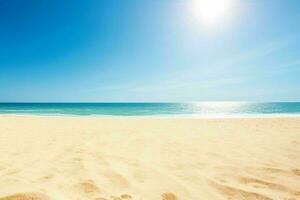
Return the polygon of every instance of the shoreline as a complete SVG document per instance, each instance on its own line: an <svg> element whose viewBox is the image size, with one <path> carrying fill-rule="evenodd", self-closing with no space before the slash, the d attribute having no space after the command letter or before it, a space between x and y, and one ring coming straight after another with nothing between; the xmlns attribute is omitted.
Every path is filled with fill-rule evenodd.
<svg viewBox="0 0 300 200"><path fill-rule="evenodd" d="M82 118L89 119L87 118L96 119L94 118L103 119L157 119L210 119L242 119L273 118L300 118L300 114L232 114L228 115L224 114L220 115L206 115L190 114L186 115L182 114L174 115L123 115L79 115L57 114L5 114L0 114L0 117L34 117L39 118L37 117L48 118L46 117L53 118Z"/></svg>

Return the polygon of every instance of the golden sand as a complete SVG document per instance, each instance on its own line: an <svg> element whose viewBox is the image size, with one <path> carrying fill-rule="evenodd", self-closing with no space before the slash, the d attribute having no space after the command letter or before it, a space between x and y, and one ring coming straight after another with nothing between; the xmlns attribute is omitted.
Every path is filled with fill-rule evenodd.
<svg viewBox="0 0 300 200"><path fill-rule="evenodd" d="M300 118L205 119L119 118L90 118L1 116L0 121L0 200L157 200L223 200L227 199L236 200L242 199L257 200L295 200L300 199Z"/></svg>

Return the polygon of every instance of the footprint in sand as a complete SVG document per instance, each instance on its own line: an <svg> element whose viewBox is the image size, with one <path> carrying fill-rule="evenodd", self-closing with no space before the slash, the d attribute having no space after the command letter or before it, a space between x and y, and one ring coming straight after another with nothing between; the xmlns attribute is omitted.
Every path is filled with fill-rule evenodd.
<svg viewBox="0 0 300 200"><path fill-rule="evenodd" d="M132 198L132 196L128 194L122 194L120 197L116 196L111 196L110 198L113 200L131 200Z"/></svg>
<svg viewBox="0 0 300 200"><path fill-rule="evenodd" d="M89 180L82 182L77 185L78 188L82 191L87 194L95 193L96 192L100 192L100 190L97 186L93 180Z"/></svg>
<svg viewBox="0 0 300 200"><path fill-rule="evenodd" d="M300 169L293 169L292 172L294 175L300 176Z"/></svg>
<svg viewBox="0 0 300 200"><path fill-rule="evenodd" d="M122 194L121 197L121 199L126 199L127 200L132 199L132 196L128 194Z"/></svg>
<svg viewBox="0 0 300 200"><path fill-rule="evenodd" d="M177 200L177 198L175 194L171 193L164 193L161 195L162 199L163 200Z"/></svg>
<svg viewBox="0 0 300 200"><path fill-rule="evenodd" d="M0 196L0 200L49 200L51 199L47 196L43 194L37 193L17 193L12 195L1 197Z"/></svg>

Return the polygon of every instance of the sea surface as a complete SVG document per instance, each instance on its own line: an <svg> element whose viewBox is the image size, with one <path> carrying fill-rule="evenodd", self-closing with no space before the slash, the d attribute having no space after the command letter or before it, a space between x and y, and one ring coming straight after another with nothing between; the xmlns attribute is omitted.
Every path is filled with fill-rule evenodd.
<svg viewBox="0 0 300 200"><path fill-rule="evenodd" d="M281 115L279 116L287 115L291 116L300 115L300 102L285 102L277 103L271 102L267 103L239 102L193 102L191 103L0 103L0 115L6 114L21 115L52 115L56 116L58 115L81 116L201 116L205 117L208 116L245 116L268 115Z"/></svg>

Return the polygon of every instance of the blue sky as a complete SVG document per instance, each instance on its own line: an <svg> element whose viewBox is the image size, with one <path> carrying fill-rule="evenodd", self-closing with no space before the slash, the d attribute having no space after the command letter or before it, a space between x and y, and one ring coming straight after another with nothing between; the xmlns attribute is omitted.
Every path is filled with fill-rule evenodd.
<svg viewBox="0 0 300 200"><path fill-rule="evenodd" d="M300 101L300 0L236 0L230 17L209 28L194 18L190 8L191 0L42 0L13 0L9 1L0 1L0 102L40 102L87 101L91 102L124 101Z"/></svg>

